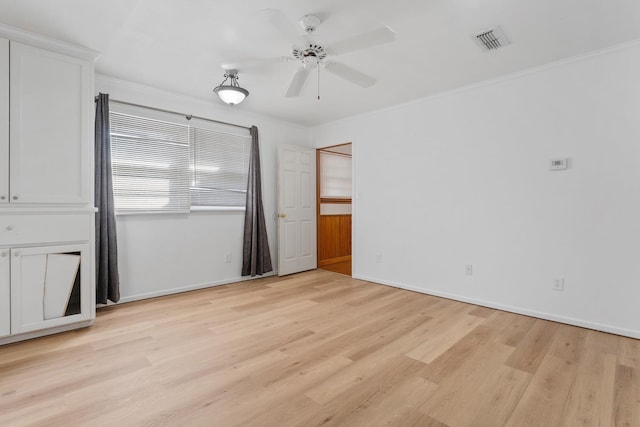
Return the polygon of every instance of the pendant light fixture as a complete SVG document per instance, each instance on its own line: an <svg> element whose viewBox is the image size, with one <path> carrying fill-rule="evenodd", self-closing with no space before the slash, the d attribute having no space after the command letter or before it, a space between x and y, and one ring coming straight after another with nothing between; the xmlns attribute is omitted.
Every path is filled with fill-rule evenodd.
<svg viewBox="0 0 640 427"><path fill-rule="evenodd" d="M240 103L249 95L249 91L239 86L238 81L237 70L233 69L234 70L225 70L224 79L220 85L213 89L213 90L220 98L224 103L231 105L235 105ZM225 84L230 79L229 84Z"/></svg>

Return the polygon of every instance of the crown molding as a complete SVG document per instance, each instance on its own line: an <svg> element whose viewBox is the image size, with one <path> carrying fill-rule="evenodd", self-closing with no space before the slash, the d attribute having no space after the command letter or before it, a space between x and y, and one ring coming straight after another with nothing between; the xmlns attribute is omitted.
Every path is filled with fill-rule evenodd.
<svg viewBox="0 0 640 427"><path fill-rule="evenodd" d="M94 61L99 57L100 53L91 49L60 41L45 37L41 35L3 24L0 24L0 37L41 48L50 50L73 57L90 61Z"/></svg>

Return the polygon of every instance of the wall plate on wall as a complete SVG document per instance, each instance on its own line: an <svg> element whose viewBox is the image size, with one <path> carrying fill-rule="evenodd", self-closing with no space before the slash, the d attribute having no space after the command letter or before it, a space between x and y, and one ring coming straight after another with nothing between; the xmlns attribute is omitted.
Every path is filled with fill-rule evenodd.
<svg viewBox="0 0 640 427"><path fill-rule="evenodd" d="M550 170L563 170L568 169L568 159L566 158L555 158L550 160Z"/></svg>

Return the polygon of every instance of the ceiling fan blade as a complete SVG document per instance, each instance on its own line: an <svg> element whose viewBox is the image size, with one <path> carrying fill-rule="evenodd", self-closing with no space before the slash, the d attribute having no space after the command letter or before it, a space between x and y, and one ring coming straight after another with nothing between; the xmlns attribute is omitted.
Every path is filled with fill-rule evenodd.
<svg viewBox="0 0 640 427"><path fill-rule="evenodd" d="M268 22L281 33L286 40L290 42L294 42L300 37L300 33L297 28L287 17L282 11L274 9L267 9L263 11L267 17Z"/></svg>
<svg viewBox="0 0 640 427"><path fill-rule="evenodd" d="M309 69L301 67L296 72L284 96L287 97L296 97L300 92L306 80L309 73Z"/></svg>
<svg viewBox="0 0 640 427"><path fill-rule="evenodd" d="M381 28L349 38L330 45L329 50L333 53L338 55L368 48L392 42L395 40L395 33L390 29L386 27Z"/></svg>
<svg viewBox="0 0 640 427"><path fill-rule="evenodd" d="M325 67L326 71L335 75L363 88L367 88L373 85L376 81L376 79L358 71L352 68L340 63L328 63Z"/></svg>

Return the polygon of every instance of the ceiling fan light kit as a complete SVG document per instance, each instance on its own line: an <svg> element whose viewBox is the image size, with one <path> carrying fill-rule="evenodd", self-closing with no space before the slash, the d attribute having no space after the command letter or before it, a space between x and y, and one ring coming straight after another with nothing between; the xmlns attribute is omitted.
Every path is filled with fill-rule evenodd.
<svg viewBox="0 0 640 427"><path fill-rule="evenodd" d="M240 103L249 95L249 91L239 86L238 81L237 70L227 70L224 75L224 79L219 86L215 87L213 90L224 103L231 105L236 105ZM231 80L229 84L225 84L229 79Z"/></svg>

